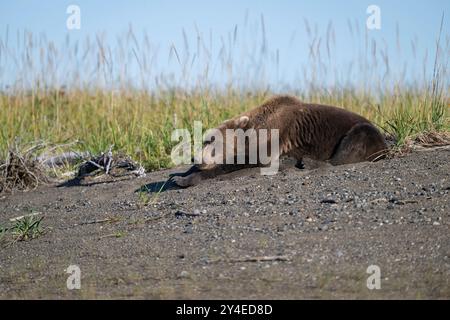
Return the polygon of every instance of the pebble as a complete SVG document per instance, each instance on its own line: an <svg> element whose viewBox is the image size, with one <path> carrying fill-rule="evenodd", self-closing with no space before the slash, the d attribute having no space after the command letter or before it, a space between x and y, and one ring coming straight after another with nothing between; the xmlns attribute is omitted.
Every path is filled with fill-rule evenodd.
<svg viewBox="0 0 450 320"><path fill-rule="evenodd" d="M189 272L188 272L184 270L179 274L180 279L181 278L186 278L190 277L190 276Z"/></svg>
<svg viewBox="0 0 450 320"><path fill-rule="evenodd" d="M333 204L337 203L336 200L335 200L331 198L324 198L326 199L322 199L320 202L322 203Z"/></svg>

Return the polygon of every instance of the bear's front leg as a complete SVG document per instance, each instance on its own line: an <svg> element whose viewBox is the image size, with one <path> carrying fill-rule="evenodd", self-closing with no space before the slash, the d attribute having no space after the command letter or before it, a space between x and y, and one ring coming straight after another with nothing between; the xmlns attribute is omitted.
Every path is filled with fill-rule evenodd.
<svg viewBox="0 0 450 320"><path fill-rule="evenodd" d="M180 187L184 188L196 185L197 184L202 180L201 174L199 173L194 173L190 175L185 177L181 176L173 176L171 179L174 183Z"/></svg>
<svg viewBox="0 0 450 320"><path fill-rule="evenodd" d="M224 170L223 166L216 166L212 168L205 169L201 169L198 165L193 165L189 170L184 173L180 174L171 174L171 181L179 186L184 188L196 185L205 179L215 178L216 176L224 173L228 170Z"/></svg>

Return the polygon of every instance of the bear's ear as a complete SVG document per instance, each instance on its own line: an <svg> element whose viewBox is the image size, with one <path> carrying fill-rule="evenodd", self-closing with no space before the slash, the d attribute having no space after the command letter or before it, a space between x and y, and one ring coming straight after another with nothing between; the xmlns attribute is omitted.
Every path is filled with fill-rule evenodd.
<svg viewBox="0 0 450 320"><path fill-rule="evenodd" d="M241 128L245 128L247 125L249 121L249 117L247 116L241 116L240 118L236 120L236 123L237 127Z"/></svg>

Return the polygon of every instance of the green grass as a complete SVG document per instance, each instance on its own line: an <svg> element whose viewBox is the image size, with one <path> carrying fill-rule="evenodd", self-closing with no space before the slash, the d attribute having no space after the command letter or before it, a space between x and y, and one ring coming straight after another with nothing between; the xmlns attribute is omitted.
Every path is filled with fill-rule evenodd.
<svg viewBox="0 0 450 320"><path fill-rule="evenodd" d="M0 42L0 70L13 60L17 68L17 79L28 79L30 86L17 85L7 92L0 92L0 159L5 159L8 148L18 136L23 144L41 141L52 144L69 143L79 139L79 144L71 148L96 154L106 151L110 145L115 145L115 150L124 152L143 164L148 171L172 166L170 154L176 143L170 140L174 128L192 128L194 121L202 121L204 129L215 126L225 119L257 106L274 93L262 77L260 85L242 87L232 78L250 74L249 83L258 78L259 71L254 74L239 67L244 63L222 57L205 59L204 76L188 88L164 75L155 75L144 61L153 55L145 40L141 45L130 29L124 40L119 42L118 48L136 58L140 68L141 81L148 79L157 79L160 84L149 90L126 84L131 75L124 74L117 82L109 70L132 63L104 53L113 51L103 43L101 37L87 44L84 54L76 44L68 42L62 50L54 50L51 42L41 39L35 39L31 33L24 33L23 54L7 48L5 40ZM276 92L294 94L304 101L336 105L361 114L396 137L399 148L415 135L423 132L450 131L447 65L449 58L445 53L449 50L440 43L441 26L436 48L427 48L432 52L436 51L434 71L430 78L415 79L406 84L398 74L392 74L388 71L381 76L375 77L383 69L389 70L389 56L379 49L365 56L355 58L354 64L361 66L360 74L373 75L363 80L360 86L345 79L338 81L331 87L321 85L322 79L338 77L332 71L334 67L332 59L318 49L310 52L309 72L304 74L302 85L291 84L287 89ZM87 70L92 74L86 83L80 85L79 74L63 74L67 84L63 87L50 81L62 72L58 62L68 58L69 63L80 63L77 73ZM172 46L169 58L183 70L182 79L189 79L189 67L193 57L188 51ZM217 88L209 84L208 72L216 65L224 72L225 87ZM264 71L265 65L272 64L269 47L264 43L264 49L254 54L253 60L260 61L256 69ZM230 47L223 46L221 52L231 52L240 36L235 27ZM96 79L104 79L107 84L117 84L114 90L96 83ZM320 48L333 48L333 39L327 37ZM196 52L197 56L209 57L208 46L203 43L204 52ZM322 37L318 34L309 34L309 41L311 45ZM41 53L44 58L39 65L32 60ZM82 54L82 62L70 59ZM315 66L324 66L321 74ZM187 38L184 43L189 47ZM380 48L372 42L374 48ZM92 63L96 66L92 72ZM302 68L294 64L293 68Z"/></svg>
<svg viewBox="0 0 450 320"><path fill-rule="evenodd" d="M397 102L395 107L390 115L386 117L384 128L396 138L396 143L397 147L403 146L406 142L421 133L433 133L443 131L450 131L449 128L448 114L446 112L446 105L442 98L428 98L425 93L425 97L413 102L410 97L405 97Z"/></svg>
<svg viewBox="0 0 450 320"><path fill-rule="evenodd" d="M44 217L28 216L24 216L17 219L8 225L0 224L0 246L8 246L13 244L19 241L28 241L36 238L44 234L45 231L41 224Z"/></svg>
<svg viewBox="0 0 450 320"><path fill-rule="evenodd" d="M113 103L106 108L105 103L111 99L111 93L100 92L93 96L85 92L59 93L50 93L60 98L53 100L41 93L36 96L24 96L19 99L15 97L0 96L0 109L8 111L0 113L1 134L0 139L0 154L4 157L8 144L16 137L20 137L23 142L42 140L54 143L62 143L77 139L82 142L75 147L80 150L88 150L95 154L105 151L112 143L119 150L130 155L150 170L171 167L170 155L172 148L176 143L170 140L172 129L179 127L191 128L195 120L202 120L204 128L214 126L231 116L257 106L271 95L267 92L253 92L249 96L233 92L226 93L178 92L168 105L166 97L157 98L145 93L137 93L130 98L126 92L115 98ZM397 144L402 145L407 138L422 132L449 131L448 110L442 97L430 98L428 92L413 92L405 91L392 96L385 96L381 101L371 96L328 94L317 96L314 100L298 93L304 100L341 106L361 114L397 137ZM65 110L62 114L57 114L57 109Z"/></svg>
<svg viewBox="0 0 450 320"><path fill-rule="evenodd" d="M16 221L11 228L11 233L15 241L24 241L33 239L39 236L44 232L41 224L43 217L38 218L34 216L26 216Z"/></svg>

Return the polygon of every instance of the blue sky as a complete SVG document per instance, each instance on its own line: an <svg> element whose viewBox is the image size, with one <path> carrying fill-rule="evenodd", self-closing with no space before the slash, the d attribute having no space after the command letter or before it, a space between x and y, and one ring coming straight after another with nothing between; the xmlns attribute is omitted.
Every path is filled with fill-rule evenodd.
<svg viewBox="0 0 450 320"><path fill-rule="evenodd" d="M263 16L267 45L272 55L266 62L267 68L265 75L270 83L279 82L281 77L295 81L296 77L302 77L301 66L309 68L308 55L308 45L311 41L305 32L305 18L312 29L316 28L323 41L331 20L337 40L330 61L339 74L346 75L350 64L364 47L365 22L367 18L366 9L371 3L381 8L381 30L367 31L368 38L376 41L379 49L388 48L391 59L390 68L398 73L407 68L408 77L413 77L421 72L422 56L428 55L427 65L431 66L442 13L446 12L443 39L448 41L450 26L450 0L387 1L383 0L311 1L292 0L270 1L211 1L201 0L181 1L177 0L153 1L134 0L126 1L75 0L69 1L52 0L30 1L17 0L0 2L0 39L5 40L6 29L10 35L27 30L37 34L45 34L48 39L61 44L67 36L73 41L102 33L113 47L116 38L126 33L130 25L139 38L146 31L153 48L159 51L156 72L172 72L180 78L179 66L167 57L172 44L185 56L182 32L183 28L189 40L191 59L194 54L198 30L207 43L211 44L216 55L220 49L222 38L225 42L237 25L241 47L249 44L257 38L262 38L261 21ZM66 8L73 3L81 8L81 30L68 30L66 26ZM2 80L7 81L14 73L14 67L4 67ZM413 59L410 42L415 39L417 47L417 57ZM361 35L350 34L349 22L353 29L360 28ZM397 30L399 30L401 51L397 51ZM233 60L241 58L248 62L251 58L244 58L236 53ZM278 66L275 72L275 53L278 52ZM221 72L212 77L221 80ZM257 73L252 73L250 77L257 77Z"/></svg>

